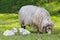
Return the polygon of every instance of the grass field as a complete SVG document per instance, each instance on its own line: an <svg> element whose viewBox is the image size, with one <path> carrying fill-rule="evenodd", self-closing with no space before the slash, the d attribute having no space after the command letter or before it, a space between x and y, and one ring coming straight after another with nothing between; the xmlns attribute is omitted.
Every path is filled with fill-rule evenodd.
<svg viewBox="0 0 60 40"><path fill-rule="evenodd" d="M12 36L7 36L9 37L3 36L3 32L8 29L10 30L11 29L14 27L16 27L18 29L20 27L18 19L18 14L13 14L7 13L9 14L4 14L0 13L0 40L60 40L60 15L55 16L51 16L52 19L55 25L53 29L53 30L52 34L40 34L32 33L29 35L23 35L25 36L21 35L20 35L19 31L16 35ZM34 32L34 30L30 29L32 28L27 27L27 29Z"/></svg>

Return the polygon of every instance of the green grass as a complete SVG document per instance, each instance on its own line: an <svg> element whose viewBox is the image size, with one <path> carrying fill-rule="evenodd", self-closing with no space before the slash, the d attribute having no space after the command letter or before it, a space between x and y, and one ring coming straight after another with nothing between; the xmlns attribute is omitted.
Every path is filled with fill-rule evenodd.
<svg viewBox="0 0 60 40"><path fill-rule="evenodd" d="M0 40L60 40L60 15L56 16L51 16L52 19L55 25L53 29L53 33L51 34L40 34L32 33L29 35L23 35L25 36L21 35L20 35L19 31L16 35L12 36L7 36L9 37L3 36L3 33L4 31L9 29L9 30L13 28L14 27L16 27L18 29L20 27L18 19L18 14L12 14L8 13L10 14L0 14ZM28 27L27 28L27 29L34 32L34 29L32 29Z"/></svg>

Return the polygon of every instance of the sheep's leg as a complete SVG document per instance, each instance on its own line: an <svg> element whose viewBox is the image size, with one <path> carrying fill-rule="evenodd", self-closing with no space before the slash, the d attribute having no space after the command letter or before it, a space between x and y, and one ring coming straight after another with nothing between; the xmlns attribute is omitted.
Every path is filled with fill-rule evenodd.
<svg viewBox="0 0 60 40"><path fill-rule="evenodd" d="M25 25L21 25L21 29L22 28L26 29L26 26Z"/></svg>
<svg viewBox="0 0 60 40"><path fill-rule="evenodd" d="M39 29L37 29L37 33L40 34Z"/></svg>
<svg viewBox="0 0 60 40"><path fill-rule="evenodd" d="M26 26L22 26L20 27L26 29Z"/></svg>
<svg viewBox="0 0 60 40"><path fill-rule="evenodd" d="M44 32L40 32L38 29L37 32L38 34L42 34Z"/></svg>
<svg viewBox="0 0 60 40"><path fill-rule="evenodd" d="M40 34L39 28L37 28L37 33Z"/></svg>
<svg viewBox="0 0 60 40"><path fill-rule="evenodd" d="M25 30L26 26L24 25L24 21L22 19L20 22L21 26L21 28L24 28Z"/></svg>
<svg viewBox="0 0 60 40"><path fill-rule="evenodd" d="M42 34L43 33L40 29L39 31L39 28L37 28L37 32L38 34Z"/></svg>

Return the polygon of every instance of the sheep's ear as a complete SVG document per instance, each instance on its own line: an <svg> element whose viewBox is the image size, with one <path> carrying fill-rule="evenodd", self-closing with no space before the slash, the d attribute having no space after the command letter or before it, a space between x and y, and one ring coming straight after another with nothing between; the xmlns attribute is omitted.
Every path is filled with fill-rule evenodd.
<svg viewBox="0 0 60 40"><path fill-rule="evenodd" d="M55 24L51 25L54 26L54 25Z"/></svg>
<svg viewBox="0 0 60 40"><path fill-rule="evenodd" d="M51 26L52 27L55 25L52 23Z"/></svg>

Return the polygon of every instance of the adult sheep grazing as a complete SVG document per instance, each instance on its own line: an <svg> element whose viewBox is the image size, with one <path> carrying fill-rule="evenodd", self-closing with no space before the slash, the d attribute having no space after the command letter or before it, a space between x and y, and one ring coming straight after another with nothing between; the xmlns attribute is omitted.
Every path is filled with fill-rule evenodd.
<svg viewBox="0 0 60 40"><path fill-rule="evenodd" d="M21 28L24 28L24 30L27 24L28 26L36 28L38 32L43 32L41 33L45 32L50 34L53 27L53 24L51 20L50 15L48 11L46 9L35 6L31 5L26 5L28 6L23 6L19 11L19 21L21 25Z"/></svg>

